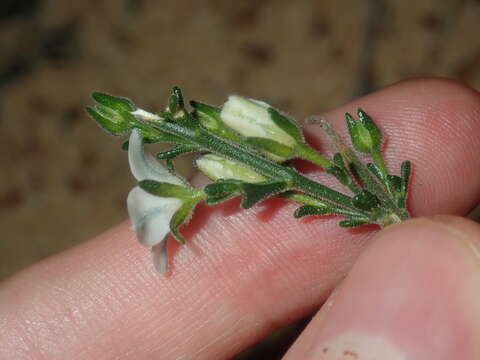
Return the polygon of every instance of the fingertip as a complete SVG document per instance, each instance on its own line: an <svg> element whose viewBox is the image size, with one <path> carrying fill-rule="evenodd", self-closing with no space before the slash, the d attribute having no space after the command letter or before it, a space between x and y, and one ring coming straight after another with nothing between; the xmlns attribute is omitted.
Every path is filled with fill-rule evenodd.
<svg viewBox="0 0 480 360"><path fill-rule="evenodd" d="M479 349L476 340L480 334L480 308L480 288L478 281L480 274L480 261L479 250L480 227L470 221L451 216L444 217L421 218L394 225L378 233L370 245L360 257L333 299L328 309L322 309L291 351L291 359L302 352L309 359L317 358L332 359L346 352L367 359L385 358L398 359L478 359Z"/></svg>

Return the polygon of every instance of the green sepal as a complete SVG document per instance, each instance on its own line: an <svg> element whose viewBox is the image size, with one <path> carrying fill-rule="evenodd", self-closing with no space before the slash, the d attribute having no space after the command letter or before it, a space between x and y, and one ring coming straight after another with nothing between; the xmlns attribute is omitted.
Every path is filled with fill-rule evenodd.
<svg viewBox="0 0 480 360"><path fill-rule="evenodd" d="M179 227L186 223L193 211L193 210L197 203L196 201L186 201L174 214L171 219L169 224L170 228L170 231L173 236L180 244L184 244L185 240L183 236L179 233Z"/></svg>
<svg viewBox="0 0 480 360"><path fill-rule="evenodd" d="M213 119L215 123L216 126L219 120L220 122L220 116L221 108L216 106L211 105L191 100L190 104L195 110L198 114L200 116L208 118L207 121ZM209 128L209 125L204 127Z"/></svg>
<svg viewBox="0 0 480 360"><path fill-rule="evenodd" d="M370 222L369 220L365 218L355 217L349 217L339 222L339 226L344 227L355 227L364 225L369 223Z"/></svg>
<svg viewBox="0 0 480 360"><path fill-rule="evenodd" d="M156 155L158 159L171 159L176 157L182 154L198 150L201 148L197 145L192 145L183 144L175 146L167 151L161 152Z"/></svg>
<svg viewBox="0 0 480 360"><path fill-rule="evenodd" d="M267 152L273 154L282 158L287 158L291 157L294 153L294 149L291 148L276 141L267 138L255 137L248 137L245 139L248 144Z"/></svg>
<svg viewBox="0 0 480 360"><path fill-rule="evenodd" d="M168 198L177 198L182 200L182 206L175 212L170 221L170 231L177 241L183 244L185 242L183 236L178 231L179 227L186 222L193 209L202 197L198 197L198 189L190 189L179 185L151 180L143 180L137 184L144 190L153 195Z"/></svg>
<svg viewBox="0 0 480 360"><path fill-rule="evenodd" d="M121 149L125 151L128 151L129 147L129 140L125 141L124 141L121 146Z"/></svg>
<svg viewBox="0 0 480 360"><path fill-rule="evenodd" d="M169 172L173 174L174 172L175 174L175 165L172 158L168 158L167 160L166 158L166 167L169 171Z"/></svg>
<svg viewBox="0 0 480 360"><path fill-rule="evenodd" d="M366 190L362 190L362 191L355 195L352 199L352 204L357 208L361 210L367 211L371 210L379 205L379 201L377 197L368 191Z"/></svg>
<svg viewBox="0 0 480 360"><path fill-rule="evenodd" d="M291 136L298 142L304 142L304 138L303 135L295 121L282 114L273 107L269 107L267 110L272 120L278 127Z"/></svg>
<svg viewBox="0 0 480 360"><path fill-rule="evenodd" d="M92 93L92 97L97 103L114 110L121 110L129 112L136 110L136 107L129 99L121 97L116 97L108 94L97 92Z"/></svg>
<svg viewBox="0 0 480 360"><path fill-rule="evenodd" d="M353 146L354 144L355 149L363 153L371 153L380 148L382 140L382 134L374 122L363 110L359 109L358 114L360 120L356 121L352 115L348 113L345 114L348 129Z"/></svg>
<svg viewBox="0 0 480 360"><path fill-rule="evenodd" d="M352 143L354 145L355 149L363 153L370 153L372 148L371 138L366 128L360 123L355 120L352 115L346 112L345 117L347 122L347 126Z"/></svg>
<svg viewBox="0 0 480 360"><path fill-rule="evenodd" d="M178 86L174 86L172 89L172 94L170 100L170 101L174 101L176 110L179 109L183 110L184 108L184 101L183 94L181 90ZM176 112L170 109L170 112L172 113ZM172 100L172 96L175 99L173 100Z"/></svg>
<svg viewBox="0 0 480 360"><path fill-rule="evenodd" d="M153 180L141 180L138 184L142 189L153 195L164 197L172 197L182 199L190 199L192 192L192 190L180 185L173 184L164 182L160 182Z"/></svg>
<svg viewBox="0 0 480 360"><path fill-rule="evenodd" d="M295 210L294 214L293 214L295 218L300 218L305 216L316 215L322 215L334 213L333 209L330 206L326 205L322 207L318 206L308 205L303 205Z"/></svg>
<svg viewBox="0 0 480 360"><path fill-rule="evenodd" d="M239 194L240 192L240 187L238 182L232 181L219 180L219 181L213 183L205 186L204 191L207 195L207 198L205 200L208 205L214 205L218 203L222 202Z"/></svg>
<svg viewBox="0 0 480 360"><path fill-rule="evenodd" d="M363 124L368 131L373 143L372 148L380 148L383 138L382 134L380 130L371 117L360 108L357 110L357 114L361 123Z"/></svg>
<svg viewBox="0 0 480 360"><path fill-rule="evenodd" d="M98 123L100 127L109 133L115 136L121 136L126 134L132 129L132 125L127 117L127 120L120 114L115 112L115 111L105 107L100 108L98 107L103 105L99 105L95 108L88 106L85 109L88 114Z"/></svg>
<svg viewBox="0 0 480 360"><path fill-rule="evenodd" d="M194 108L194 115L202 127L208 130L219 137L237 142L241 142L242 140L241 136L230 128L224 124L220 117L221 108L207 104L194 101L190 101L190 105Z"/></svg>

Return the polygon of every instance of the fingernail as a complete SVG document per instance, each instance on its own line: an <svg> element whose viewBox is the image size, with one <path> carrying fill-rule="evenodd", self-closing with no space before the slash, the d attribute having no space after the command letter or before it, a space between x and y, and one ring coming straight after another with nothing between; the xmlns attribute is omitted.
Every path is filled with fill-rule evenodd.
<svg viewBox="0 0 480 360"><path fill-rule="evenodd" d="M331 306L320 318L317 330L313 332L312 346L306 359L346 359L350 360L405 359L476 359L478 355L474 345L479 334L473 319L480 320L480 308L473 305L472 296L478 304L479 296L477 281L480 274L479 266L470 267L473 251L465 251L467 244L479 251L477 244L465 240L467 236L462 229L457 232L447 230L451 225L441 225L431 220L416 220L404 225L398 225L379 233L373 244L358 261L342 285Z"/></svg>

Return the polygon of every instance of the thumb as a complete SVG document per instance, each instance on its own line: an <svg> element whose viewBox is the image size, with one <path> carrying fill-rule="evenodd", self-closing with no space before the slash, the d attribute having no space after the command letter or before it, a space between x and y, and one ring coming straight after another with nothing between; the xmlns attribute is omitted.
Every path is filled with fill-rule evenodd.
<svg viewBox="0 0 480 360"><path fill-rule="evenodd" d="M407 359L480 359L480 249L480 225L465 219L449 216L440 216L427 219L417 219L393 226L379 232L372 244L359 259L343 283L315 317L287 354L285 359L340 359L359 360L388 359L394 360Z"/></svg>

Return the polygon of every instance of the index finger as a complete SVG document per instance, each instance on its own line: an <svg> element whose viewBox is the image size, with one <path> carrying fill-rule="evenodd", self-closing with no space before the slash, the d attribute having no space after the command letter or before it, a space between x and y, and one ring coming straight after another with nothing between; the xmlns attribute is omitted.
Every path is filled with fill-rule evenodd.
<svg viewBox="0 0 480 360"><path fill-rule="evenodd" d="M0 318L1 358L22 358L75 359L79 358L204 359L226 358L261 338L274 328L304 315L322 302L336 283L342 278L364 246L371 232L339 229L334 218L313 221L299 221L292 218L293 204L271 201L247 211L238 211L238 202L233 201L213 208L202 207L197 210L192 223L185 229L188 245L174 250L171 277L159 276L152 268L148 251L138 245L126 222L88 242L32 266L5 282L0 291ZM415 167L411 196L411 208L416 216L437 213L465 214L479 199L480 158L476 155L480 147L479 130L480 100L477 92L455 83L442 80L418 80L398 84L327 113L329 119L339 124L343 121L343 113L360 105L377 120L389 138L386 151L388 165L396 169L402 160L411 159Z"/></svg>

